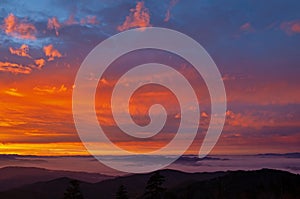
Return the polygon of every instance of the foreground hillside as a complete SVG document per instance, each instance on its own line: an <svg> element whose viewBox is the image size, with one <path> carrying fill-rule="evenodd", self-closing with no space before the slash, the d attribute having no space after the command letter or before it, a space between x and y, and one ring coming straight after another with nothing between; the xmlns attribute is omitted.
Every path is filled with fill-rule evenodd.
<svg viewBox="0 0 300 199"><path fill-rule="evenodd" d="M162 185L164 189L163 198L184 199L255 199L295 199L300 198L300 176L298 175L282 171L266 169L255 171L236 171L205 173L187 173L171 170L164 170L160 171L160 175L164 176L164 182ZM151 173L147 174L141 174L119 177L102 181L97 183L80 182L80 191L85 199L108 199L115 198L116 192L121 185L124 185L130 198L146 198L143 196L148 179L154 174ZM30 184L9 190L0 192L0 198L7 199L59 199L64 197L64 194L69 186L71 179L64 177L53 180Z"/></svg>
<svg viewBox="0 0 300 199"><path fill-rule="evenodd" d="M19 187L25 185L32 184L37 182L53 180L59 178L66 177L82 181L94 183L109 179L114 177L95 173L80 172L68 171L50 170L42 168L28 167L5 167L0 169L0 191L3 191Z"/></svg>

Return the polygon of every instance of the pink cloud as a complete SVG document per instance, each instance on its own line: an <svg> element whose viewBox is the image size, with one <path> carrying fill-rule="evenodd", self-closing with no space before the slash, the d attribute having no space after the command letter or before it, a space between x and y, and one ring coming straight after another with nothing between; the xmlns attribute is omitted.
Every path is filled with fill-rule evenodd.
<svg viewBox="0 0 300 199"><path fill-rule="evenodd" d="M4 24L2 27L5 32L7 35L22 39L28 39L33 40L36 38L35 35L37 31L34 25L26 22L25 21L21 21L16 17L12 14L9 14L4 20Z"/></svg>
<svg viewBox="0 0 300 199"><path fill-rule="evenodd" d="M91 25L98 24L99 23L96 16L88 16L85 18L81 19L80 23L83 25L86 24L93 24Z"/></svg>
<svg viewBox="0 0 300 199"><path fill-rule="evenodd" d="M300 20L294 20L296 21L284 22L282 23L280 27L283 31L284 31L289 35L295 34L299 34L300 32Z"/></svg>
<svg viewBox="0 0 300 199"><path fill-rule="evenodd" d="M49 18L48 21L47 27L49 30L53 30L54 29L56 33L57 37L59 34L58 30L62 27L60 26L62 26L56 17L52 17L54 18Z"/></svg>
<svg viewBox="0 0 300 199"><path fill-rule="evenodd" d="M11 47L9 49L10 53L13 54L24 57L32 58L31 57L28 53L29 49L28 45L24 44L20 47L21 48L15 49Z"/></svg>
<svg viewBox="0 0 300 199"><path fill-rule="evenodd" d="M250 32L254 30L254 28L252 26L250 22L248 22L240 26L240 30L244 32Z"/></svg>
<svg viewBox="0 0 300 199"><path fill-rule="evenodd" d="M130 15L126 17L126 18L123 24L117 27L118 30L121 31L127 30L131 28L133 28L142 27L140 28L151 26L150 21L150 17L149 10L144 6L144 2L137 2L137 4L135 8L130 9Z"/></svg>
<svg viewBox="0 0 300 199"><path fill-rule="evenodd" d="M298 23L296 23L292 25L291 30L295 33L300 33L300 22Z"/></svg>
<svg viewBox="0 0 300 199"><path fill-rule="evenodd" d="M167 22L170 20L171 16L171 9L177 4L179 0L171 0L168 8L166 12L164 21Z"/></svg>
<svg viewBox="0 0 300 199"><path fill-rule="evenodd" d="M61 53L56 49L54 48L52 44L48 44L50 45L44 46L43 50L45 54L48 58L48 61L50 61L54 60L54 58L58 57L56 58L62 57Z"/></svg>
<svg viewBox="0 0 300 199"><path fill-rule="evenodd" d="M63 27L72 25L77 24L85 25L86 24L98 24L99 22L96 16L87 16L81 19L80 22L76 20L74 15L70 15L68 19L62 22L61 22L56 18L58 17L53 17L48 19L47 29L50 30L55 30L56 36L59 36L59 29L61 29Z"/></svg>
<svg viewBox="0 0 300 199"><path fill-rule="evenodd" d="M210 117L209 116L204 110L202 113L201 111L201 117L206 118Z"/></svg>
<svg viewBox="0 0 300 199"><path fill-rule="evenodd" d="M290 126L295 125L295 121L285 120L284 117L286 116L280 116L276 115L276 113L269 111L249 111L241 113L242 112L235 112L231 110L227 110L226 113L226 123L225 128L227 128L231 127L236 129L238 127L247 127L259 129L265 127L286 126Z"/></svg>
<svg viewBox="0 0 300 199"><path fill-rule="evenodd" d="M8 62L0 62L0 71L13 73L14 74L27 74L31 73L32 69L28 66L25 66L20 64Z"/></svg>
<svg viewBox="0 0 300 199"><path fill-rule="evenodd" d="M42 58L34 60L35 64L38 69L40 69L45 65L46 61Z"/></svg>
<svg viewBox="0 0 300 199"><path fill-rule="evenodd" d="M171 16L170 9L168 9L166 13L164 21L167 22L169 21Z"/></svg>
<svg viewBox="0 0 300 199"><path fill-rule="evenodd" d="M66 25L71 25L78 24L78 23L75 19L74 15L70 15L71 16L67 19L69 20L67 20L63 23Z"/></svg>

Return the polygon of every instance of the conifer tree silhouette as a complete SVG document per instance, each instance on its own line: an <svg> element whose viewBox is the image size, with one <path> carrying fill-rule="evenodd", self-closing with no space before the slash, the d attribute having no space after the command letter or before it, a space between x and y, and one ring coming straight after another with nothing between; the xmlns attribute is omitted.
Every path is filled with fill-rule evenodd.
<svg viewBox="0 0 300 199"><path fill-rule="evenodd" d="M64 199L84 199L82 194L80 190L79 183L77 180L71 180L68 188L67 188L65 193L64 194Z"/></svg>
<svg viewBox="0 0 300 199"><path fill-rule="evenodd" d="M125 186L123 185L121 185L118 189L116 193L116 199L129 199L127 191Z"/></svg>
<svg viewBox="0 0 300 199"><path fill-rule="evenodd" d="M166 189L162 187L162 185L165 181L165 177L161 175L159 171L156 171L149 179L146 186L146 190L144 196L147 199L162 199L164 195L165 190Z"/></svg>

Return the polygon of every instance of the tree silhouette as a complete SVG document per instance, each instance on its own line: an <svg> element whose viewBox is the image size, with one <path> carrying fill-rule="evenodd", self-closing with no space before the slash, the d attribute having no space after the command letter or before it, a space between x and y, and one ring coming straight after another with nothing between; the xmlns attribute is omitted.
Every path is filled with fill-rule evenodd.
<svg viewBox="0 0 300 199"><path fill-rule="evenodd" d="M65 193L64 194L64 199L83 199L83 196L80 190L79 183L77 180L71 180L68 188L67 188Z"/></svg>
<svg viewBox="0 0 300 199"><path fill-rule="evenodd" d="M149 179L147 183L146 188L145 195L144 193L145 198L150 199L162 199L165 191L165 188L162 187L162 185L165 181L165 177L160 174L159 171L156 171Z"/></svg>
<svg viewBox="0 0 300 199"><path fill-rule="evenodd" d="M127 191L124 185L121 185L118 189L116 193L116 199L129 199Z"/></svg>

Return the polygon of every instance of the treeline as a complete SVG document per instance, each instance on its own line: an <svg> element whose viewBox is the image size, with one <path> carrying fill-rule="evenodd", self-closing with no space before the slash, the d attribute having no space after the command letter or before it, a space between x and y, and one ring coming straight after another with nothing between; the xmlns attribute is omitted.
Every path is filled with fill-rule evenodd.
<svg viewBox="0 0 300 199"><path fill-rule="evenodd" d="M163 187L163 183L165 182L165 176L161 175L159 171L156 171L149 179L147 182L144 193L139 199L165 199L166 197L166 188ZM64 194L64 199L84 199L83 195L80 190L79 181L75 180L71 180L69 185ZM121 184L116 192L115 197L117 199L130 199L125 185L122 184L122 186ZM98 198L101 199L101 197Z"/></svg>
<svg viewBox="0 0 300 199"><path fill-rule="evenodd" d="M277 199L300 199L300 175L282 171L267 169L262 169L255 171L229 171L220 175L216 174L212 175L208 178L204 177L206 174L204 173L196 179L187 178L183 180L181 176L175 173L168 175L167 172L161 172L157 171L147 178L135 178L136 176L131 177L125 181L111 181L109 186L101 187L102 192L99 190L94 192L94 189L101 188L96 186L89 189L84 189L87 198L108 198L108 193L111 199L196 199ZM83 199L78 181L71 181L69 187L65 190L64 199ZM105 189L109 189L104 195L100 195ZM168 176L167 180L163 175ZM145 183L144 187L141 183Z"/></svg>

